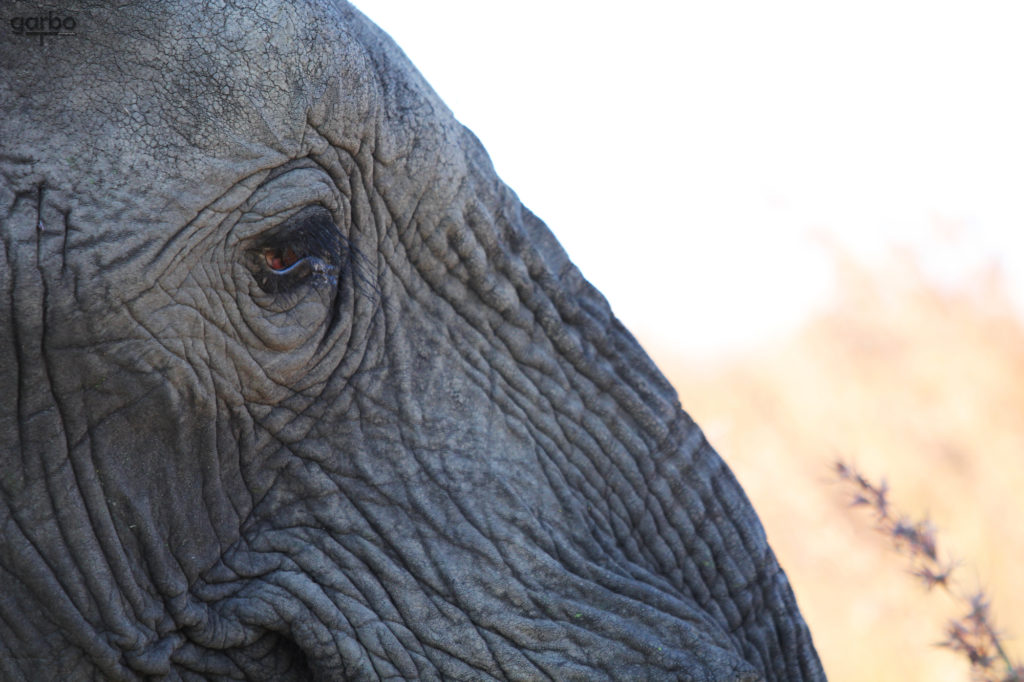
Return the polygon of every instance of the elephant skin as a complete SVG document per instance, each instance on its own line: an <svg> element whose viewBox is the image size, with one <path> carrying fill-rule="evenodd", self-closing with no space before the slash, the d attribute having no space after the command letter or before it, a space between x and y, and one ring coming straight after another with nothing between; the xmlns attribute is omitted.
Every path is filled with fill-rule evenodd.
<svg viewBox="0 0 1024 682"><path fill-rule="evenodd" d="M789 585L743 492L649 358L567 257L547 227L499 180L478 140L461 126L387 36L344 2L73 2L43 11L34 3L6 3L0 51L0 494L0 679L202 680L543 679L819 680L825 678Z"/></svg>

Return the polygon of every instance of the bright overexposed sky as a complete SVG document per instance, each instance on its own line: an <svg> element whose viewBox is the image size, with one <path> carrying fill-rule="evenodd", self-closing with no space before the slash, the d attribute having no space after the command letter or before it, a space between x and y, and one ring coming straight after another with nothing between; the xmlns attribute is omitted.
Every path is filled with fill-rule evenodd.
<svg viewBox="0 0 1024 682"><path fill-rule="evenodd" d="M681 351L702 352L748 347L792 329L830 294L832 264L817 235L826 234L861 258L881 257L890 243L917 247L928 272L942 281L954 281L996 257L1024 311L1024 4L1008 2L688 2L571 2L524 0L504 4L451 0L355 0L356 5L394 38L454 112L482 140L501 176L554 232L585 276L607 296L617 314L638 336Z"/></svg>

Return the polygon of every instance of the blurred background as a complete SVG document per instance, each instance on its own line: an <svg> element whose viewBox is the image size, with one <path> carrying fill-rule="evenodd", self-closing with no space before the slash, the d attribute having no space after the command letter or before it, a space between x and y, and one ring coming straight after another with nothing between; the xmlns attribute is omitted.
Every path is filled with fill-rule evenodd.
<svg viewBox="0 0 1024 682"><path fill-rule="evenodd" d="M831 462L844 457L871 478L888 480L893 504L910 516L930 518L938 530L940 556L959 560L956 591L985 590L1010 653L1024 658L1024 161L1024 7L1014 3L863 2L842 7L809 2L630 3L533 1L502 4L449 0L354 0L358 7L393 36L461 121L483 141L499 174L552 229L586 277L597 286L677 387L682 402L740 477L792 582L831 680L968 680L967 662L934 645L966 607L938 592L926 593L885 538L873 532L870 512L848 508L850 492L835 482Z"/></svg>

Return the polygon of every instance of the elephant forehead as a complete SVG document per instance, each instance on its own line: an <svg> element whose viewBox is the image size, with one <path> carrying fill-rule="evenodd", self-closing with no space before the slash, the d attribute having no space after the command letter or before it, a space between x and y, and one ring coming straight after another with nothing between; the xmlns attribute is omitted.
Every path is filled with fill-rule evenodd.
<svg viewBox="0 0 1024 682"><path fill-rule="evenodd" d="M346 28L355 19L338 8L299 3L251 3L243 9L218 3L157 2L98 6L98 2L62 5L61 15L75 18L75 35L48 37L43 44L7 29L0 39L0 139L4 139L4 167L21 167L4 175L15 194L41 185L70 194L68 210L79 209L79 229L110 231L121 225L127 239L139 233L161 234L157 227L180 227L245 177L310 152L308 126L317 108L332 107L331 120L342 122L334 133L336 142L363 137L374 81L363 49ZM38 16L38 3L16 3L5 16Z"/></svg>

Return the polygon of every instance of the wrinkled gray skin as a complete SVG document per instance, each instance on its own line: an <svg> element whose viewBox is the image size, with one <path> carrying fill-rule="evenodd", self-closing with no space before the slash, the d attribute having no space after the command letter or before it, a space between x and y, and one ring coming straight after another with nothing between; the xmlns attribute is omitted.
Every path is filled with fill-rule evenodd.
<svg viewBox="0 0 1024 682"><path fill-rule="evenodd" d="M810 680L823 678L809 634L753 510L734 478L681 408L671 387L538 220L496 176L481 145L453 116L386 36L346 4L270 2L247 8L152 1L110 8L60 4L57 13L76 18L76 35L37 39L13 34L10 17L39 14L39 4L4 5L0 87L0 671L1 679L378 679L567 679Z"/></svg>

